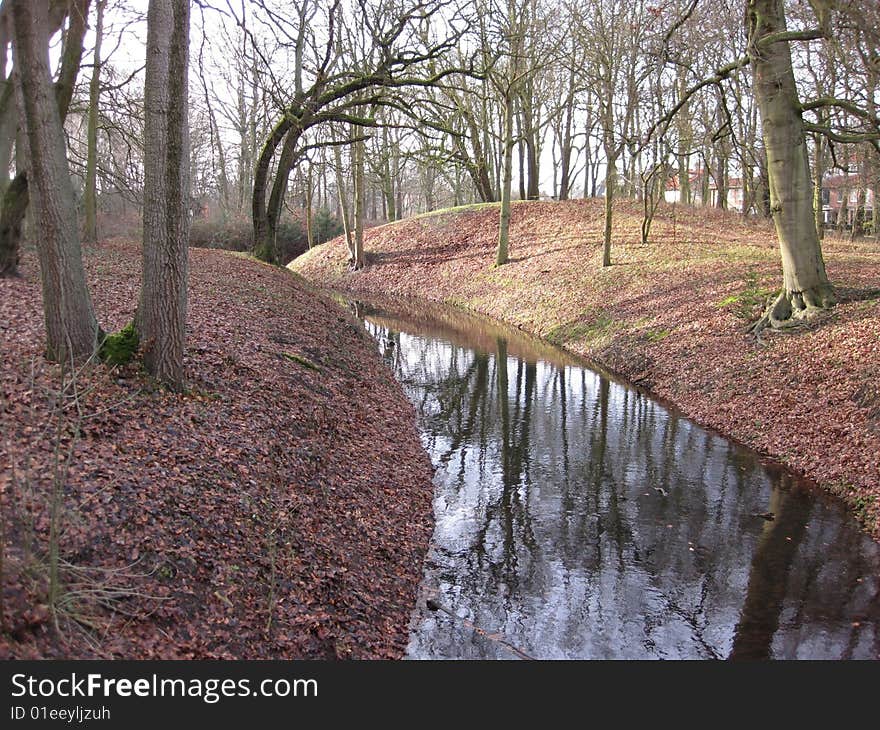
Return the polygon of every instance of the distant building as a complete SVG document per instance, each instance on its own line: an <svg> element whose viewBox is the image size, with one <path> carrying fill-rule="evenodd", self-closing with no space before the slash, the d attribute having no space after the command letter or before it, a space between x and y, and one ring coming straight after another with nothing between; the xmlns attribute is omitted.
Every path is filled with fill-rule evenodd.
<svg viewBox="0 0 880 730"><path fill-rule="evenodd" d="M825 177L822 183L821 195L822 215L822 222L827 225L836 225L841 209L846 201L845 226L851 227L860 202L860 198L864 192L864 209L863 220L870 220L873 214L874 202L874 191L870 188L863 190L861 175L845 175L839 174Z"/></svg>
<svg viewBox="0 0 880 730"><path fill-rule="evenodd" d="M708 178L708 184L704 187L704 176L708 173L703 169L689 170L689 177L691 200L691 204L702 205L703 189L708 186L709 196L707 203L712 206L717 206L718 195L717 186L710 174ZM744 199L744 192L741 178L730 177L728 180L726 200L728 209L742 211ZM666 202L675 203L681 202L680 179L677 174L668 179L664 196Z"/></svg>

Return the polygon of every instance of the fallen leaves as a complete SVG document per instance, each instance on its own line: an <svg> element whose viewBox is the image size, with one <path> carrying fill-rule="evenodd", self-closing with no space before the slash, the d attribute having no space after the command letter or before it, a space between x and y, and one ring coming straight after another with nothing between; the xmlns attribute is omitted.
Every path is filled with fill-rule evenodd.
<svg viewBox="0 0 880 730"><path fill-rule="evenodd" d="M125 614L103 611L99 641L79 631L55 635L45 614L33 614L43 587L30 582L25 561L5 561L5 625L26 627L16 635L0 634L1 657L249 658L394 657L402 654L431 528L432 470L416 431L413 410L355 321L333 304L304 289L290 274L218 252L193 250L191 267L186 372L190 390L182 396L156 389L135 364L111 371L101 367L87 369L79 383L84 420L65 484L62 550L73 564L99 567L137 566L129 578L136 592L118 600ZM34 525L33 548L44 551L53 442L45 428L59 372L41 358L44 337L37 270L33 256L24 257L24 279L0 281L0 326L2 330L0 385L0 494L9 553L22 553ZM122 240L99 246L85 261L101 325L112 331L130 320L137 301L139 250ZM279 357L279 340L294 357Z"/></svg>

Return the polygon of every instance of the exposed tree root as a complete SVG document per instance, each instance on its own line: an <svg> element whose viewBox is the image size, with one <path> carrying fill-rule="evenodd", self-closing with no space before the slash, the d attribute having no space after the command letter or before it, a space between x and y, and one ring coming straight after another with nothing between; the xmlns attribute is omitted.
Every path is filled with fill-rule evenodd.
<svg viewBox="0 0 880 730"><path fill-rule="evenodd" d="M832 307L836 301L834 290L829 284L812 289L803 291L791 291L783 290L754 324L750 326L749 331L760 344L762 333L768 328L774 331L788 330L805 326L807 321L816 315L826 311Z"/></svg>

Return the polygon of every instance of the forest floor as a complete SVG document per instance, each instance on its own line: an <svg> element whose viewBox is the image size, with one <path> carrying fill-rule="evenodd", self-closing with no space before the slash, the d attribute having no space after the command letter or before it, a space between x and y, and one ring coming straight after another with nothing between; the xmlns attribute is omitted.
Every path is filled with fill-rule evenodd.
<svg viewBox="0 0 880 730"><path fill-rule="evenodd" d="M615 204L612 267L601 267L603 207L601 199L559 202L522 202L513 204L510 234L510 263L494 268L499 208L494 205L479 205L428 214L366 231L367 268L351 274L346 269L347 252L342 239L335 239L291 262L290 267L318 285L361 295L409 296L455 304L504 321L569 349L641 386L695 420L745 444L842 497L873 537L880 537L880 246L876 240L827 239L823 245L829 274L841 300L834 309L785 332L765 332L760 341L746 333L782 282L779 252L772 226L763 221L749 221L726 211L665 205L657 213L648 245L640 244L641 206L626 200Z"/></svg>
<svg viewBox="0 0 880 730"><path fill-rule="evenodd" d="M285 271L222 252L192 250L186 369L189 390L180 396L155 387L136 363L110 369L96 364L68 374L45 361L39 277L34 255L25 255L22 279L0 281L0 497L3 550L0 658L379 658L399 656L404 649L432 524L432 466L419 441L412 408L356 319ZM112 240L86 252L86 270L101 325L109 332L130 322L137 303L140 274L139 246ZM51 543L58 545L58 592L50 608ZM48 540L54 523L59 538Z"/></svg>

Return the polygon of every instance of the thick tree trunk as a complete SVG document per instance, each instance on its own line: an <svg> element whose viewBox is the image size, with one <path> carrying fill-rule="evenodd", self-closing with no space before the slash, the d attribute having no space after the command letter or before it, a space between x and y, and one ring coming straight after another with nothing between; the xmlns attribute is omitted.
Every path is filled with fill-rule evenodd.
<svg viewBox="0 0 880 730"><path fill-rule="evenodd" d="M260 258L262 251L269 252L274 251L274 230L271 225L270 216L270 208L266 202L269 175L271 164L276 150L293 125L292 115L285 115L272 129L262 149L255 168L252 198L252 217L254 232L254 251Z"/></svg>
<svg viewBox="0 0 880 730"><path fill-rule="evenodd" d="M87 125L87 158L84 196L83 200L85 217L84 226L84 241L95 243L98 239L97 226L97 143L100 89L101 52L104 12L106 5L106 0L98 0L96 7L96 25L95 32L96 36L94 52L92 75L89 88L89 105Z"/></svg>
<svg viewBox="0 0 880 730"><path fill-rule="evenodd" d="M14 36L14 57L20 84L20 116L25 128L35 217L40 226L40 235L35 238L40 263L48 358L58 361L78 360L90 357L95 352L99 330L85 279L77 223L75 195L67 164L65 137L49 69L47 4L25 0L16 0L12 5Z"/></svg>
<svg viewBox="0 0 880 730"><path fill-rule="evenodd" d="M145 367L160 381L176 391L184 388L184 359L187 297L189 210L188 68L189 54L189 0L149 0L145 104L145 130L143 280L136 324L143 350Z"/></svg>
<svg viewBox="0 0 880 730"><path fill-rule="evenodd" d="M780 247L783 270L783 291L756 327L756 332L768 324L776 326L790 319L833 304L835 295L827 277L814 219L807 146L788 44L783 42L762 43L762 39L786 30L783 0L747 0L747 19L750 42L749 51L753 67L755 96L761 113L764 143L767 154L771 209Z"/></svg>
<svg viewBox="0 0 880 730"><path fill-rule="evenodd" d="M13 184L6 187L0 209L0 276L16 276L24 223L29 204L28 181L23 169L18 171ZM90 0L73 0L71 18L64 42L59 77L54 88L55 98L63 125L72 96L81 61ZM46 25L46 35L48 39L61 28L68 11L68 0L50 0ZM3 126L9 130L11 136L15 136L15 122L13 110L11 87L7 86L8 91L4 91L0 109ZM9 143L11 150L11 137L2 144Z"/></svg>
<svg viewBox="0 0 880 730"><path fill-rule="evenodd" d="M301 127L295 126L288 130L279 158L268 201L258 216L255 210L254 220L255 228L255 255L265 262L276 264L281 263L277 243L277 231L287 191L289 177L295 162L296 147L301 136Z"/></svg>

